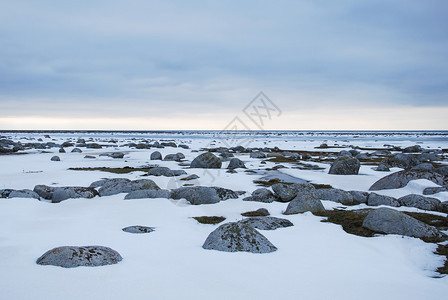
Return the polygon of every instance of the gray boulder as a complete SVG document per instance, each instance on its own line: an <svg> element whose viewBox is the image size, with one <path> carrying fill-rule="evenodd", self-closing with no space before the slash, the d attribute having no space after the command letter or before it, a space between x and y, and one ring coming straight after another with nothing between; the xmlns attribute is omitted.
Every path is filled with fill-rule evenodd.
<svg viewBox="0 0 448 300"><path fill-rule="evenodd" d="M286 219L279 218L273 217L267 217L261 216L259 217L252 217L244 219L240 221L239 222L260 230L274 230L279 228L283 228L293 226L293 223Z"/></svg>
<svg viewBox="0 0 448 300"><path fill-rule="evenodd" d="M267 203L271 203L276 200L276 198L274 194L269 190L265 188L259 188L252 192L252 195L243 199L245 201L254 201Z"/></svg>
<svg viewBox="0 0 448 300"><path fill-rule="evenodd" d="M448 186L443 186L445 187L429 187L424 189L423 191L423 195L430 195L435 194L441 192L447 192L448 190Z"/></svg>
<svg viewBox="0 0 448 300"><path fill-rule="evenodd" d="M357 175L359 171L360 167L360 163L358 159L351 157L340 157L334 161L330 168L329 173L329 174L342 175Z"/></svg>
<svg viewBox="0 0 448 300"><path fill-rule="evenodd" d="M65 149L63 148L61 148L57 151L60 153L66 153Z"/></svg>
<svg viewBox="0 0 448 300"><path fill-rule="evenodd" d="M440 167L436 169L436 172L444 176L448 176L448 166L443 166L445 167Z"/></svg>
<svg viewBox="0 0 448 300"><path fill-rule="evenodd" d="M408 169L413 167L419 164L419 162L414 156L401 153L397 153L399 154L395 154L392 158L388 158L382 161L382 163L390 167L397 167L405 169Z"/></svg>
<svg viewBox="0 0 448 300"><path fill-rule="evenodd" d="M403 149L402 152L405 153L411 153L422 152L423 150L420 145L413 145L415 146L410 146Z"/></svg>
<svg viewBox="0 0 448 300"><path fill-rule="evenodd" d="M435 168L432 164L428 163L422 163L420 164L419 164L411 168L413 170L417 170L430 171L434 171L435 169Z"/></svg>
<svg viewBox="0 0 448 300"><path fill-rule="evenodd" d="M367 153L361 153L355 156L358 160L367 160L369 159L369 155L368 157Z"/></svg>
<svg viewBox="0 0 448 300"><path fill-rule="evenodd" d="M265 153L257 151L258 152L254 152L250 153L250 158L261 158L259 159L265 158L267 157Z"/></svg>
<svg viewBox="0 0 448 300"><path fill-rule="evenodd" d="M185 158L184 154L180 153L175 153L177 154L170 154L166 155L164 159L162 160L167 161L180 161Z"/></svg>
<svg viewBox="0 0 448 300"><path fill-rule="evenodd" d="M129 233L138 234L149 233L155 231L155 228L153 227L149 227L145 226L135 225L136 226L131 226L123 228L122 231Z"/></svg>
<svg viewBox="0 0 448 300"><path fill-rule="evenodd" d="M78 148L74 148L74 150L73 148L71 152L74 153L82 153L82 150Z"/></svg>
<svg viewBox="0 0 448 300"><path fill-rule="evenodd" d="M38 194L41 197L47 200L51 200L52 203L58 203L65 200L73 198L86 198L90 199L98 195L98 192L94 188L88 187L52 187L44 185L38 185L34 187L34 192Z"/></svg>
<svg viewBox="0 0 448 300"><path fill-rule="evenodd" d="M221 160L213 154L210 152L206 152L196 157L191 163L190 167L193 168L221 168L222 164Z"/></svg>
<svg viewBox="0 0 448 300"><path fill-rule="evenodd" d="M286 215L292 214L303 213L308 211L313 212L320 212L325 211L325 209L321 202L318 198L315 191L314 186L312 189L307 186L307 187L301 190L296 196L288 205L286 211L283 213Z"/></svg>
<svg viewBox="0 0 448 300"><path fill-rule="evenodd" d="M323 188L325 189L317 189L316 192L317 197L322 200L327 200L340 203L346 205L351 205L360 204L360 202L355 201L353 195L349 192L339 189L327 188Z"/></svg>
<svg viewBox="0 0 448 300"><path fill-rule="evenodd" d="M338 157L351 157L353 156L352 153L348 152L350 151L343 150L338 153Z"/></svg>
<svg viewBox="0 0 448 300"><path fill-rule="evenodd" d="M162 176L171 177L175 176L186 175L187 173L183 170L172 170L167 167L153 167L155 168L151 168L148 172L148 175L157 176Z"/></svg>
<svg viewBox="0 0 448 300"><path fill-rule="evenodd" d="M220 202L222 200L227 200L228 198L233 196L237 198L238 196L235 192L226 189L213 187L194 186L192 187L182 187L171 191L171 198L176 200L184 198L185 199L194 205L207 204L212 204Z"/></svg>
<svg viewBox="0 0 448 300"><path fill-rule="evenodd" d="M58 266L66 268L70 268L82 266L87 266L91 267L115 264L121 261L122 259L121 255L111 248L99 246L86 246L82 247L68 246L63 246L48 251L37 259L36 263L40 265L49 265Z"/></svg>
<svg viewBox="0 0 448 300"><path fill-rule="evenodd" d="M367 203L367 201L369 194L368 192L354 191L349 191L353 198L355 203L359 203L359 204L363 203Z"/></svg>
<svg viewBox="0 0 448 300"><path fill-rule="evenodd" d="M151 153L150 158L152 160L162 160L162 156L160 152L158 151L153 151L155 152Z"/></svg>
<svg viewBox="0 0 448 300"><path fill-rule="evenodd" d="M124 199L126 200L137 199L145 199L160 198L164 198L169 199L171 196L171 191L163 189L156 190L152 189L148 190L139 190L133 191L127 194Z"/></svg>
<svg viewBox="0 0 448 300"><path fill-rule="evenodd" d="M385 164L381 163L375 170L377 171L386 172L390 171L390 168Z"/></svg>
<svg viewBox="0 0 448 300"><path fill-rule="evenodd" d="M116 178L112 179L108 179L97 181L91 184L90 187L100 187L98 191L100 196L108 196L117 194L122 193L129 193L133 191L140 190L156 190L160 189L154 181L147 179L143 179L131 181L131 180L124 178Z"/></svg>
<svg viewBox="0 0 448 300"><path fill-rule="evenodd" d="M398 207L400 206L400 202L395 198L387 196L374 193L370 193L367 200L367 205L371 206L388 205L386 206Z"/></svg>
<svg viewBox="0 0 448 300"><path fill-rule="evenodd" d="M245 165L240 159L236 158L232 158L230 161L228 166L227 169L246 168Z"/></svg>
<svg viewBox="0 0 448 300"><path fill-rule="evenodd" d="M401 197L398 200L402 206L413 207L419 208L420 209L432 211L436 211L440 210L441 205L441 201L435 198L430 197L426 197L416 194L412 194Z"/></svg>
<svg viewBox="0 0 448 300"><path fill-rule="evenodd" d="M364 220L362 226L373 231L388 234L396 234L413 237L431 240L434 241L443 241L447 239L446 235L442 233L434 227L426 224L401 212L388 208L379 208L370 212Z"/></svg>
<svg viewBox="0 0 448 300"><path fill-rule="evenodd" d="M280 202L288 202L295 198L296 197L298 193L303 193L314 192L315 190L314 186L310 184L300 184L298 183L290 185L279 183L277 184L272 185L272 188L274 192L278 197L276 200Z"/></svg>
<svg viewBox="0 0 448 300"><path fill-rule="evenodd" d="M114 152L110 154L109 153L109 157L116 159L120 159L124 157L124 153L120 152Z"/></svg>
<svg viewBox="0 0 448 300"><path fill-rule="evenodd" d="M53 156L52 158L51 156L51 161L60 161L60 157L58 156Z"/></svg>
<svg viewBox="0 0 448 300"><path fill-rule="evenodd" d="M268 239L252 227L240 222L235 222L231 223L227 223L220 226L208 236L202 247L205 249L222 251L227 252L240 252L263 253L268 253L276 251L277 249Z"/></svg>
<svg viewBox="0 0 448 300"><path fill-rule="evenodd" d="M3 189L1 190L0 191L0 198L31 198L38 199L40 198L38 194L33 191L27 189L19 190L7 189Z"/></svg>
<svg viewBox="0 0 448 300"><path fill-rule="evenodd" d="M411 180L422 179L426 179L431 181L439 185L448 185L448 177L444 176L437 172L433 171L411 170L405 170L396 172L382 178L373 184L369 189L370 190L375 191L373 190L393 189L401 188L407 185Z"/></svg>

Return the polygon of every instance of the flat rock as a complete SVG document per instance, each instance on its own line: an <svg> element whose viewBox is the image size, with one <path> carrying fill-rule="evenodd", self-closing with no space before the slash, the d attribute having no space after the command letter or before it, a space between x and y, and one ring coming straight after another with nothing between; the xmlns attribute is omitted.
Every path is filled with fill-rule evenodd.
<svg viewBox="0 0 448 300"><path fill-rule="evenodd" d="M436 211L440 210L441 206L441 201L435 198L430 197L426 197L416 194L411 194L402 197L398 199L399 203L403 206L411 207L415 207L420 209L432 211Z"/></svg>
<svg viewBox="0 0 448 300"><path fill-rule="evenodd" d="M8 189L3 189L1 190L0 191L0 198L29 198L40 199L39 195L35 192L31 190L25 189L20 190Z"/></svg>
<svg viewBox="0 0 448 300"><path fill-rule="evenodd" d="M142 226L138 225L133 225L135 226L129 226L122 229L122 231L129 233L138 234L149 233L155 231L155 228L153 227Z"/></svg>
<svg viewBox="0 0 448 300"><path fill-rule="evenodd" d="M227 223L220 226L208 236L202 247L205 249L229 252L240 252L263 253L268 253L276 251L277 249L268 239L252 227L240 222L234 222L232 223Z"/></svg>
<svg viewBox="0 0 448 300"><path fill-rule="evenodd" d="M90 199L100 194L93 188L89 187L52 187L44 185L38 185L34 187L34 192L36 193L41 197L47 200L51 200L52 203L58 203L65 200L73 198L86 198Z"/></svg>
<svg viewBox="0 0 448 300"><path fill-rule="evenodd" d="M379 208L370 212L364 220L362 226L376 232L391 234L396 234L413 237L431 240L434 241L445 241L448 237L432 226L426 224L401 212L388 208Z"/></svg>
<svg viewBox="0 0 448 300"><path fill-rule="evenodd" d="M180 161L185 158L184 154L182 153L178 153L174 154L170 154L166 155L164 159L162 160L167 161Z"/></svg>
<svg viewBox="0 0 448 300"><path fill-rule="evenodd" d="M195 186L191 187L183 187L171 190L171 198L176 200L181 199L185 199L194 205L207 204L212 204L220 202L222 200L226 200L230 198L238 198L238 194L235 192L227 189L216 187L212 187Z"/></svg>
<svg viewBox="0 0 448 300"><path fill-rule="evenodd" d="M36 263L40 265L49 265L58 266L66 268L70 268L82 266L94 267L115 264L121 261L122 259L121 255L116 251L110 248L101 246L85 246L81 247L71 246L64 246L62 247L58 247L48 251L37 259Z"/></svg>
<svg viewBox="0 0 448 300"><path fill-rule="evenodd" d="M439 173L435 171L413 170L405 170L393 173L380 179L372 185L369 189L373 191L376 190L392 189L396 189L401 188L405 186L412 180L422 179L426 179L431 181L439 185L448 185L448 177L444 176Z"/></svg>
<svg viewBox="0 0 448 300"><path fill-rule="evenodd" d="M384 164L388 166L389 167L396 167L400 168L407 169L411 168L419 164L419 162L414 156L406 154L401 153L397 153L399 154L395 154L392 158L387 158L381 162Z"/></svg>
<svg viewBox="0 0 448 300"><path fill-rule="evenodd" d="M367 200L367 205L371 206L388 205L386 206L399 207L400 203L396 198L375 193L370 193Z"/></svg>
<svg viewBox="0 0 448 300"><path fill-rule="evenodd" d="M167 167L153 167L155 168L151 168L148 172L148 175L157 176L164 176L169 177L185 175L188 174L183 170L172 170Z"/></svg>
<svg viewBox="0 0 448 300"><path fill-rule="evenodd" d="M293 226L293 223L286 219L278 218L274 217L261 216L257 217L252 217L244 219L240 221L239 222L260 230L274 230L280 228L288 227Z"/></svg>
<svg viewBox="0 0 448 300"><path fill-rule="evenodd" d="M171 191L163 189L156 190L152 189L148 190L139 190L133 191L127 194L124 199L126 200L137 199L147 199L160 198L164 198L169 199L171 196Z"/></svg>
<svg viewBox="0 0 448 300"><path fill-rule="evenodd" d="M261 152L253 152L251 153L250 154L250 158L265 158L268 156L265 153Z"/></svg>
<svg viewBox="0 0 448 300"><path fill-rule="evenodd" d="M156 190L160 189L154 181L147 179L143 179L131 181L131 180L124 178L114 178L112 179L108 179L97 181L91 184L90 187L100 187L98 191L100 196L108 196L117 194L122 193L129 193L133 191L140 190Z"/></svg>

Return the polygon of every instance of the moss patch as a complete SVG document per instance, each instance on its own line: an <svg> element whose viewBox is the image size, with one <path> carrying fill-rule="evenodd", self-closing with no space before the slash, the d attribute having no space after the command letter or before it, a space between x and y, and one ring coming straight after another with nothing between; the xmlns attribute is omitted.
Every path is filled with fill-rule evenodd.
<svg viewBox="0 0 448 300"><path fill-rule="evenodd" d="M87 168L69 168L69 170L82 171L100 171L118 174L124 174L133 172L137 171L148 172L151 168L148 167L144 168L136 168L125 166L127 167L119 168L97 167Z"/></svg>
<svg viewBox="0 0 448 300"><path fill-rule="evenodd" d="M435 254L445 256L446 259L444 264L443 266L438 268L436 271L441 274L448 274L448 245L439 245L437 249L436 250Z"/></svg>
<svg viewBox="0 0 448 300"><path fill-rule="evenodd" d="M272 178L267 181L263 180L254 180L253 182L259 186L268 187L269 187L275 184L279 183L288 184L286 185L290 185L293 183L288 182L284 182L282 181L278 178Z"/></svg>
<svg viewBox="0 0 448 300"><path fill-rule="evenodd" d="M409 212L403 212L406 214L420 221L437 228L440 230L444 230L448 229L448 223L445 217L437 215L427 213Z"/></svg>
<svg viewBox="0 0 448 300"><path fill-rule="evenodd" d="M198 217L192 217L200 223L203 224L217 224L222 222L227 218L220 216L202 216Z"/></svg>
<svg viewBox="0 0 448 300"><path fill-rule="evenodd" d="M350 211L342 210L327 210L324 212L313 213L314 215L323 217L327 217L327 219L321 221L324 222L328 222L340 225L342 225L344 231L348 233L360 236L367 237L372 237L377 233L361 226L369 210Z"/></svg>
<svg viewBox="0 0 448 300"><path fill-rule="evenodd" d="M240 214L243 216L247 217L251 217L268 216L269 214L269 213L267 214L261 211L257 210L255 211L250 211L243 213Z"/></svg>

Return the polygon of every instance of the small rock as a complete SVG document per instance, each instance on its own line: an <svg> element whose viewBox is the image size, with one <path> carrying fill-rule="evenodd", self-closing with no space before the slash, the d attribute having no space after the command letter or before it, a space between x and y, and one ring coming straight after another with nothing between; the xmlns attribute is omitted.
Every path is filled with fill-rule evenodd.
<svg viewBox="0 0 448 300"><path fill-rule="evenodd" d="M246 168L245 165L240 159L236 158L232 158L230 161L228 166L227 169Z"/></svg>
<svg viewBox="0 0 448 300"><path fill-rule="evenodd" d="M268 210L264 208L261 208L254 211L251 211L240 214L247 217L264 216L269 216L270 214Z"/></svg>
<svg viewBox="0 0 448 300"><path fill-rule="evenodd" d="M259 188L254 191L250 197L247 197L242 200L247 201L254 201L267 203L271 203L276 200L276 198L273 193L269 190L265 188Z"/></svg>
<svg viewBox="0 0 448 300"><path fill-rule="evenodd" d="M155 152L151 153L150 158L152 160L162 160L162 156L160 152L158 151L153 151Z"/></svg>
<svg viewBox="0 0 448 300"><path fill-rule="evenodd" d="M263 217L259 216L261 217L251 217L238 222L251 226L256 229L263 230L274 230L279 228L283 228L293 226L293 223L288 220L274 217Z"/></svg>
<svg viewBox="0 0 448 300"><path fill-rule="evenodd" d="M157 176L164 176L169 177L185 175L188 174L183 170L172 170L167 167L153 167L155 168L151 168L148 172L148 175Z"/></svg>
<svg viewBox="0 0 448 300"><path fill-rule="evenodd" d="M355 201L353 195L349 192L339 189L327 188L329 189L326 188L322 189L317 189L316 192L317 197L322 200L327 200L340 203L344 205L353 205L360 204L360 202Z"/></svg>
<svg viewBox="0 0 448 300"><path fill-rule="evenodd" d="M151 232L155 231L155 228L153 227L149 227L145 226L135 225L136 226L131 226L123 228L122 230L125 232L136 234L150 233Z"/></svg>
<svg viewBox="0 0 448 300"><path fill-rule="evenodd" d="M71 152L74 153L82 153L82 150L78 148L74 148L74 150L73 148Z"/></svg>
<svg viewBox="0 0 448 300"><path fill-rule="evenodd" d="M448 186L443 186L445 187L429 187L424 189L423 191L423 195L430 195L435 194L441 192L447 192L448 190Z"/></svg>
<svg viewBox="0 0 448 300"><path fill-rule="evenodd" d="M420 209L432 211L437 211L439 210L441 205L441 201L435 198L427 197L422 196L417 194L411 194L402 197L398 199L399 203L403 206L411 207L415 207Z"/></svg>
<svg viewBox="0 0 448 300"><path fill-rule="evenodd" d="M265 153L261 152L253 152L251 153L250 154L250 158L265 158L267 157Z"/></svg>
<svg viewBox="0 0 448 300"><path fill-rule="evenodd" d="M139 190L133 191L127 194L124 199L126 200L137 199L145 199L162 198L169 199L171 196L171 191L163 189L156 190L152 189L153 190Z"/></svg>
<svg viewBox="0 0 448 300"><path fill-rule="evenodd" d="M51 159L51 161L60 161L60 157L58 156L53 156Z"/></svg>
<svg viewBox="0 0 448 300"><path fill-rule="evenodd" d="M65 149L64 148L60 148L59 151L59 153L66 153Z"/></svg>

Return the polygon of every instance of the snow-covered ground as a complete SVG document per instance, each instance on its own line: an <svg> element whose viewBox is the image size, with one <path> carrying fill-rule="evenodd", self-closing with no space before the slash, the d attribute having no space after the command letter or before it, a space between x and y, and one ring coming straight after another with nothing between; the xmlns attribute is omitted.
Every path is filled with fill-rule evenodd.
<svg viewBox="0 0 448 300"><path fill-rule="evenodd" d="M119 134L58 133L46 139L42 133L14 133L2 135L25 142L24 137L61 143L70 138L101 139L101 144L107 144L104 140L117 139L116 146L102 149L83 149L83 153L70 153L73 147L65 148L68 153L58 153L58 149L25 151L29 154L0 156L0 189L31 189L38 184L54 186L87 186L98 179L122 177L132 179L151 178L162 188L172 189L186 183L170 177L141 177L144 173L115 174L98 171L73 171L68 168L81 167L137 167L156 164L174 169L183 169L189 174L197 174L200 178L193 182L197 185L222 187L249 192L239 198L210 205L193 206L182 200L152 199L124 200L124 194L90 199L70 199L57 204L31 199L0 199L0 299L273 299L444 299L448 293L448 277L436 278L435 269L443 264L443 257L432 254L436 246L417 239L392 235L366 238L348 234L338 225L320 222L321 218L308 213L288 216L282 215L288 203L265 203L242 201L244 197L257 188L253 181L263 176L240 171L234 174L226 173L227 161L220 170L191 169L179 166L178 162L149 160L149 155L156 149L164 155L181 151L189 162L201 152L191 152L207 146L218 147L228 145L231 140L221 140L217 134ZM272 216L289 219L295 226L271 231L260 231L279 249L271 254L228 253L202 249L203 242L217 226L200 224L191 217L198 216L225 216L226 222L241 220L241 213L263 207L268 209ZM322 143L368 147L381 147L385 144L408 146L418 143L424 148L448 148L448 138L444 137L424 136L420 134L403 135L337 136L332 135L274 135L268 136L253 136L249 138L251 147L278 147L284 150L313 150ZM111 247L123 255L123 261L115 265L99 267L81 267L70 269L37 265L35 260L49 249L67 245L75 246L98 245ZM286 174L316 183L329 184L336 188L365 191L376 181L389 173L373 171L372 166L362 166L358 175L342 176L328 174L329 164L320 164L325 170L280 169ZM179 144L188 144L191 149L172 148L139 150L119 146L131 142L137 143L143 139L170 139ZM386 195L399 197L412 193L421 194L424 188L437 185L426 180L416 180L401 189L377 192ZM271 162L261 165L261 160L250 158L248 154L235 154L251 169L265 169L276 165ZM125 233L120 229L133 225L157 227L155 232L140 235ZM101 158L98 154L113 151L125 152L125 159ZM336 202L322 201L326 208L341 207ZM448 201L448 192L433 195L442 201ZM61 162L49 161L54 154L60 156ZM83 158L88 154L95 155L95 159ZM325 149L337 152L342 149ZM414 211L418 209L398 208Z"/></svg>

